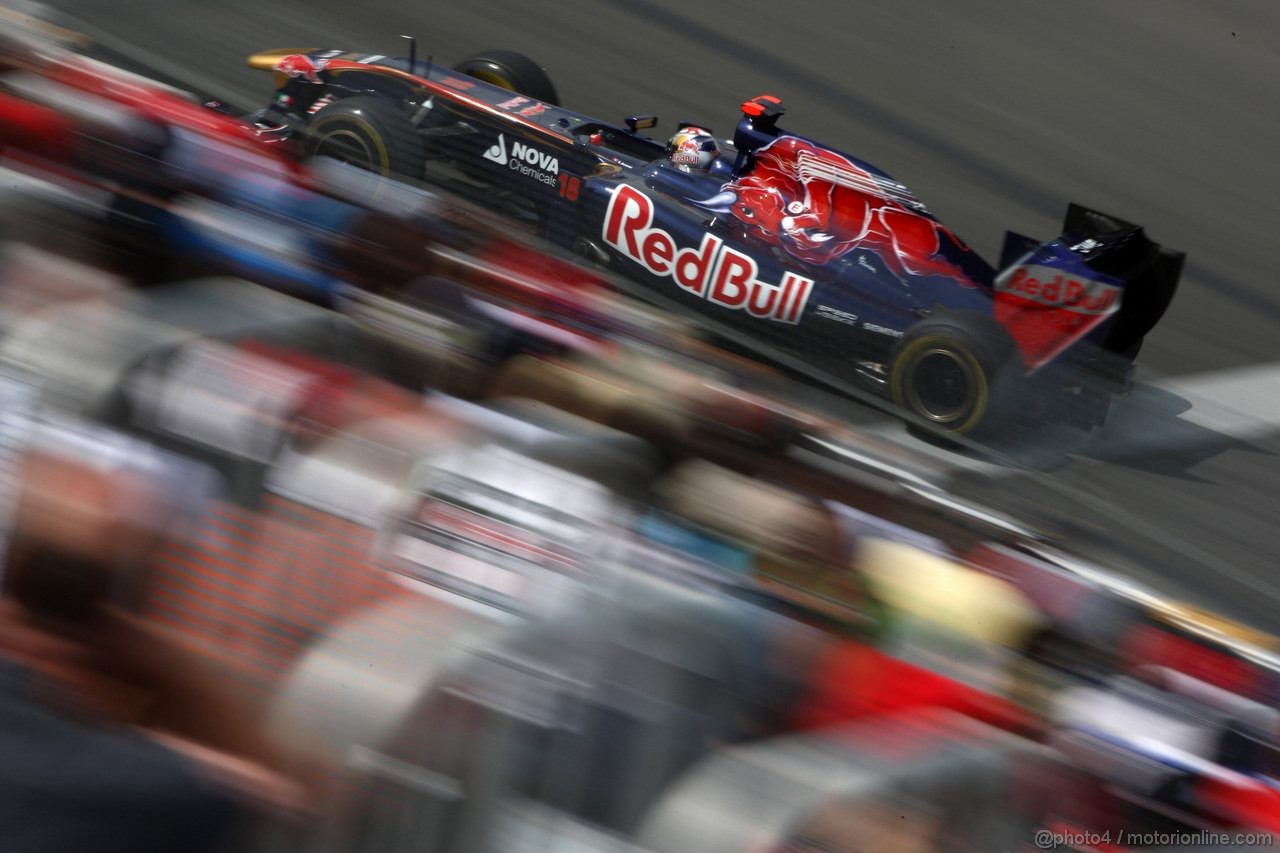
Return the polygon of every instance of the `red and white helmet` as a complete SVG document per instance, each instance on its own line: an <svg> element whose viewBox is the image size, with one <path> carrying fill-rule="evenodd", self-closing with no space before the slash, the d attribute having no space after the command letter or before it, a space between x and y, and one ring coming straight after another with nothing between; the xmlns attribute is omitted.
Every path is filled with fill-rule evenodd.
<svg viewBox="0 0 1280 853"><path fill-rule="evenodd" d="M710 132L698 127L688 126L680 129L668 142L665 153L671 163L686 170L690 169L707 170L720 154L719 146Z"/></svg>

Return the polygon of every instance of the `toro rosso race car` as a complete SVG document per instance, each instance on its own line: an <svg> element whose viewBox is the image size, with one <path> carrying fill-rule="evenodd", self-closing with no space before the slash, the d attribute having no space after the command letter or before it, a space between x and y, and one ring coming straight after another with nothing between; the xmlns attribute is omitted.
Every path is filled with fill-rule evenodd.
<svg viewBox="0 0 1280 853"><path fill-rule="evenodd" d="M1127 390L1134 356L1171 301L1184 258L1150 241L1139 227L1073 204L1060 237L1043 243L1009 233L999 270L980 259L905 186L865 162L780 127L781 100L765 95L745 102L732 141L721 146L704 130L681 134L709 155L703 163L639 132L658 124L654 116L631 116L621 125L590 119L558 106L554 87L542 67L520 54L494 50L447 69L417 60L329 51L279 50L252 56L249 65L276 73L277 86L271 106L252 117L264 139L297 139L305 156L330 156L389 178L438 181L534 223L551 239L624 274L644 298L696 316L729 339L845 391L869 386L905 409L911 422L954 436L1001 430L1016 407L1040 420L1054 415L1087 430L1103 423L1112 397Z"/></svg>

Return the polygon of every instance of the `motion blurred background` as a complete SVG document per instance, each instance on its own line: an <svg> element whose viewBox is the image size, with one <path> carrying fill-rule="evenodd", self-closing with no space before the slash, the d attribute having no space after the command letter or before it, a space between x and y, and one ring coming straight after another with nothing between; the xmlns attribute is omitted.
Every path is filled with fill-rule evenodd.
<svg viewBox="0 0 1280 853"><path fill-rule="evenodd" d="M1280 297L1272 285L1280 251L1273 237L1280 176L1272 155L1280 142L1280 118L1267 107L1280 62L1270 45L1280 28L1280 13L1266 1L1207 6L1193 0L1009 4L966 0L960 2L850 3L608 2L350 5L336 2L66 2L50 4L102 41L234 104L255 108L269 96L266 77L245 67L244 56L259 49L298 45L393 54L402 50L401 32L418 36L421 51L447 64L492 46L518 49L547 66L565 104L592 117L654 112L668 122L690 118L727 132L743 99L767 91L786 100L790 125L879 165L908 184L979 253L996 258L1005 229L1046 239L1057 232L1066 203L1074 201L1141 223L1167 245L1188 253L1188 267L1170 312L1146 342L1139 366L1146 381L1172 380L1140 390L1103 436L1087 442L1071 431L1048 432L1032 447L1011 449L1017 463L1051 471L1080 495L1073 499L1018 471L966 486L1016 512L1041 505L1078 514L1198 598L1268 628L1275 628L1274 550L1280 515L1273 487L1279 476L1280 378L1272 367L1280 358ZM1095 498L1122 512L1095 511Z"/></svg>
<svg viewBox="0 0 1280 853"><path fill-rule="evenodd" d="M159 732L253 813L221 850L788 851L1190 848L1198 831L1276 831L1280 768L1280 585L1275 574L1280 432L1280 298L1270 284L1280 123L1268 105L1280 12L1263 3L890 4L612 2L429 4L63 2L4 10L9 22L45 21L85 36L96 58L249 112L270 97L269 77L244 66L245 55L283 45L400 54L406 32L441 65L493 46L520 50L547 67L566 106L605 119L646 112L729 131L742 99L767 91L786 100L788 126L864 157L904 181L983 256L994 257L1006 229L1049 239L1072 201L1136 222L1190 258L1171 311L1146 341L1135 391L1093 435L1052 426L974 450L922 443L889 415L757 367L609 294L564 306L516 306L490 282L428 280L403 303L363 290L335 312L223 274L142 287L91 265L103 248L92 193L33 194L11 160L0 186L0 427L13 553L4 573L0 663L28 665L95 698L76 713ZM475 242L427 229L447 249L518 238L513 227L430 192L406 196ZM536 320L571 342L572 355L501 351L509 325ZM34 735L0 740L4 755L40 754ZM242 728L199 721L197 695ZM23 820L0 804L0 837ZM462 312L463 292L492 310Z"/></svg>

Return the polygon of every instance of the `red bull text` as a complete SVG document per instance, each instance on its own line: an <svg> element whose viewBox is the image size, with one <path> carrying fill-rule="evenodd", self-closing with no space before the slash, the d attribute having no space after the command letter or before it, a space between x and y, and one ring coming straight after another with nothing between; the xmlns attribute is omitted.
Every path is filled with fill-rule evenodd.
<svg viewBox="0 0 1280 853"><path fill-rule="evenodd" d="M996 291L1012 294L1037 303L1083 314L1104 315L1116 311L1120 288L1099 281L1076 278L1049 267L1026 265L1014 268L996 280Z"/></svg>
<svg viewBox="0 0 1280 853"><path fill-rule="evenodd" d="M629 186L620 186L610 200L602 233L604 241L657 277L672 277L679 287L723 308L745 311L753 317L796 325L802 316L814 284L812 280L787 271L778 285L760 281L758 266L754 259L731 248L714 235L706 234L697 248L678 249L673 235L653 225L655 207L653 201L643 193Z"/></svg>
<svg viewBox="0 0 1280 853"><path fill-rule="evenodd" d="M1105 282L1075 276L1052 267L1027 264L1014 267L1001 274L995 281L995 318L1010 332L1022 355L1025 366L1030 370L1037 369L1087 334L1119 309L1122 288Z"/></svg>

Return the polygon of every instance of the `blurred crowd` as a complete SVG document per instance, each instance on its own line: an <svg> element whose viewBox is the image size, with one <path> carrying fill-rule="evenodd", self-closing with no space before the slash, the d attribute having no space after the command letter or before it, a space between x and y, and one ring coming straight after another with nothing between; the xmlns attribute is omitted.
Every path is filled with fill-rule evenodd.
<svg viewBox="0 0 1280 853"><path fill-rule="evenodd" d="M780 374L719 349L686 327L627 302L603 275L539 248L517 227L421 188L377 184L336 165L302 166L230 117L47 44L14 37L0 57L0 451L5 555L0 584L0 851L780 851L1264 848L1280 828L1280 668L1274 639L1153 597L930 485L926 470L805 403Z"/></svg>

